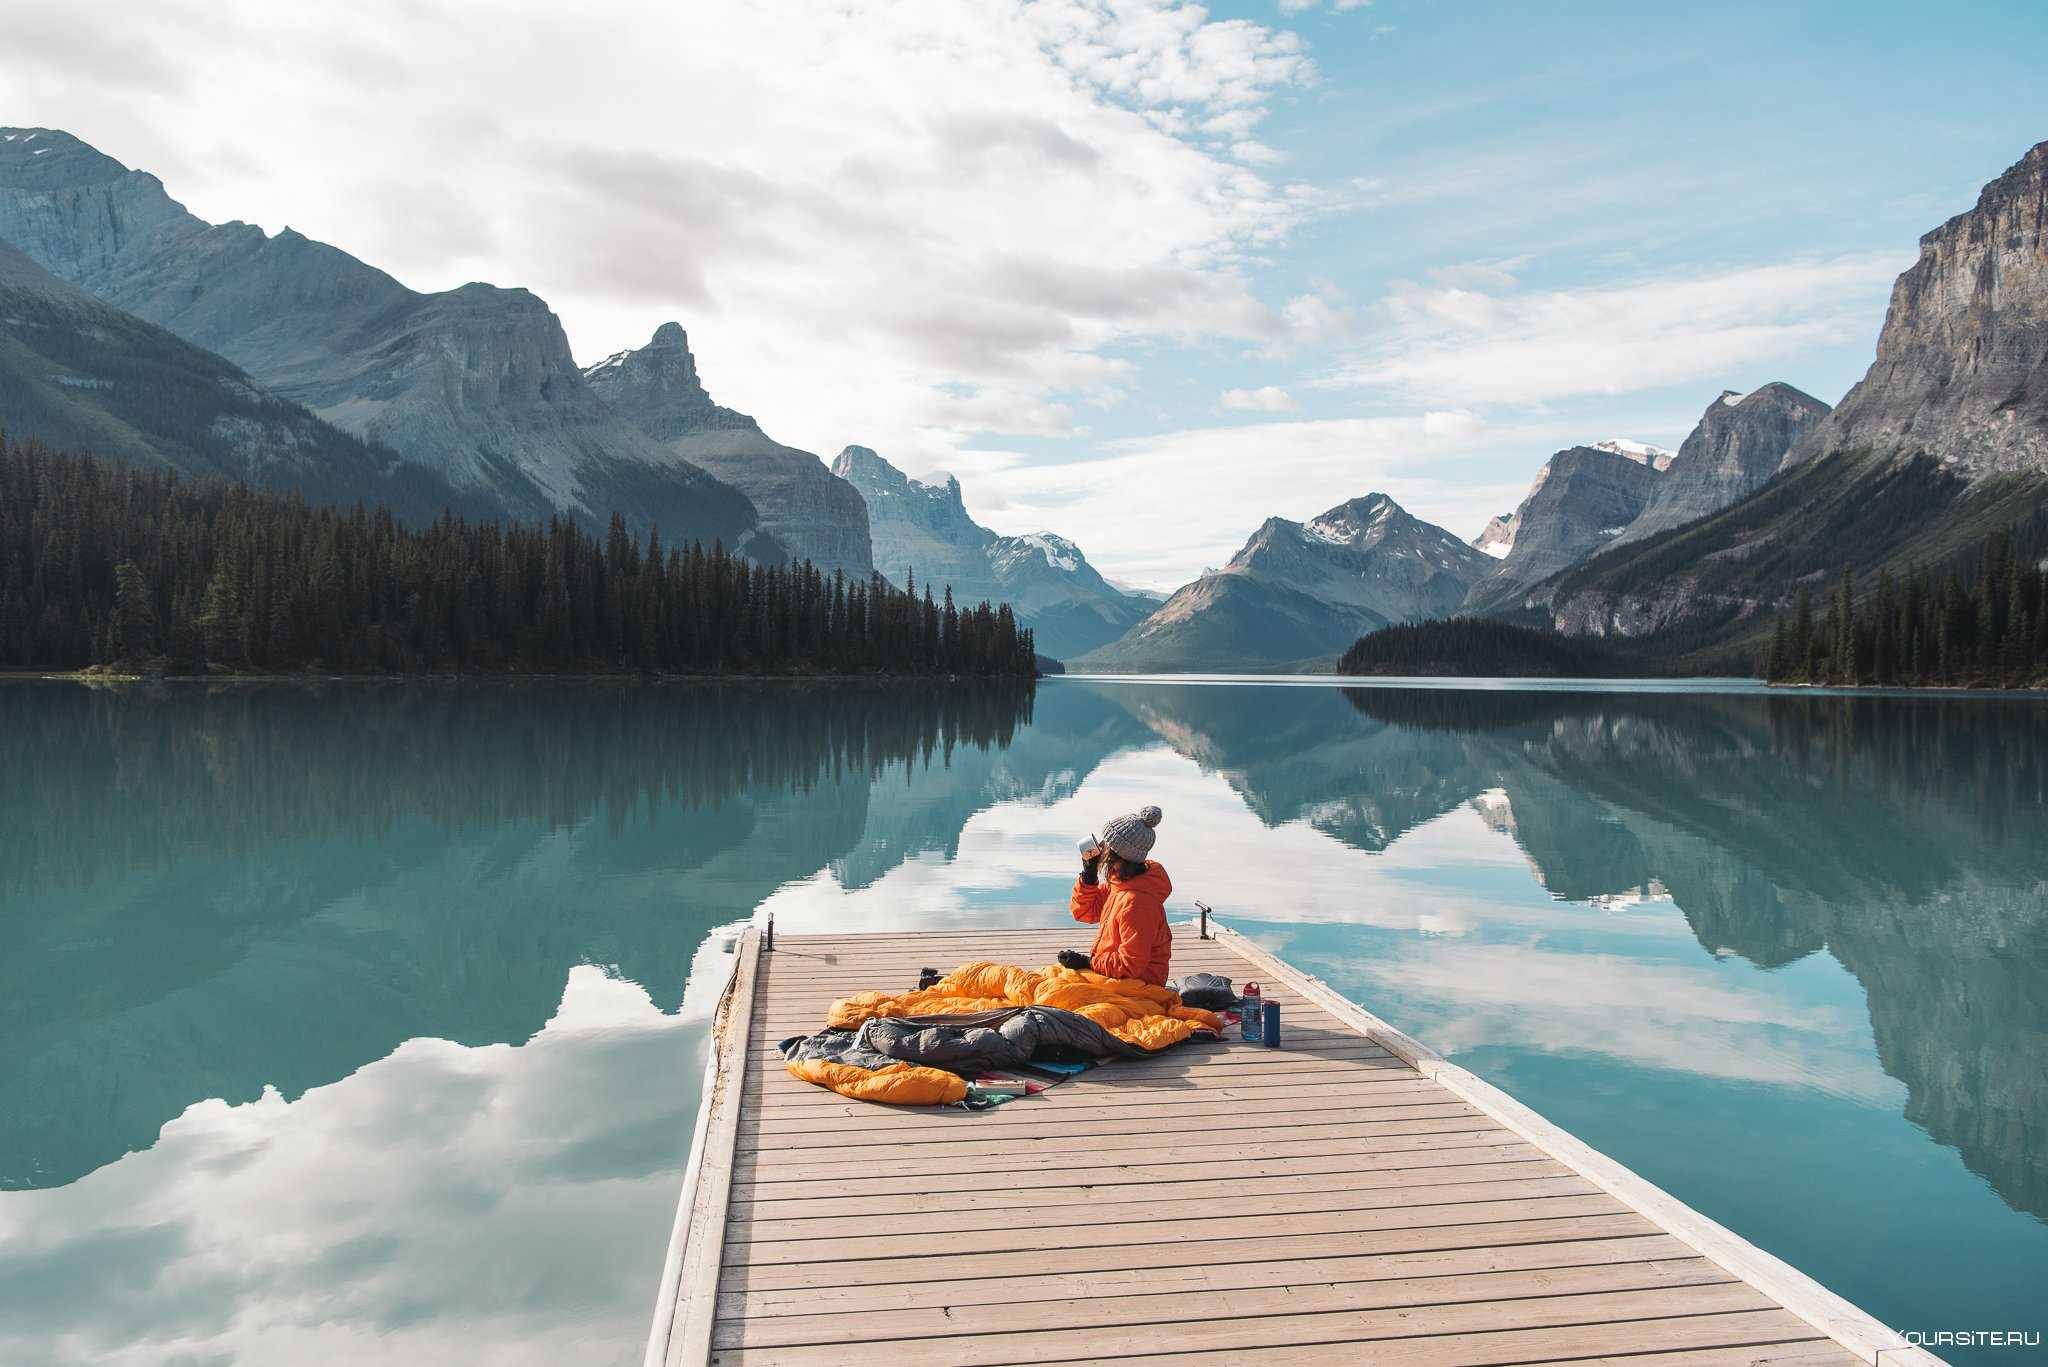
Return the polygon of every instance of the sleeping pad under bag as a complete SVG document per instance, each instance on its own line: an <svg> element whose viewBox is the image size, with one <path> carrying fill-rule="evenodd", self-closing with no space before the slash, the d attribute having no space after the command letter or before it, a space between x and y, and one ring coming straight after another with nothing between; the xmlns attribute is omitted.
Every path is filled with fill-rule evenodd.
<svg viewBox="0 0 2048 1367"><path fill-rule="evenodd" d="M967 1084L962 1075L1016 1067L1031 1062L1073 1062L1154 1053L1203 1032L1220 1035L1223 1023L1211 1012L1182 1006L1175 992L1151 984L1054 966L1035 971L979 961L960 968L925 990L901 993L865 992L832 1003L824 1032L785 1040L780 1047L790 1074L853 1099L910 1105L953 1104L967 1097Z"/></svg>

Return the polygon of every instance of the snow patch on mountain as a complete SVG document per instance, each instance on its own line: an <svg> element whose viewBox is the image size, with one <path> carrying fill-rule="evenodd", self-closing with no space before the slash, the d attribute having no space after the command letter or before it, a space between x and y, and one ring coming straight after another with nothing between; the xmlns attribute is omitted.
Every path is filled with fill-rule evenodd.
<svg viewBox="0 0 2048 1367"><path fill-rule="evenodd" d="M1676 452L1647 443L1624 438L1610 438L1593 444L1593 448L1622 456L1660 471L1668 467Z"/></svg>
<svg viewBox="0 0 2048 1367"><path fill-rule="evenodd" d="M1017 537L1019 541L1038 550L1049 567L1071 573L1079 569L1080 554L1074 543L1053 533L1041 532Z"/></svg>

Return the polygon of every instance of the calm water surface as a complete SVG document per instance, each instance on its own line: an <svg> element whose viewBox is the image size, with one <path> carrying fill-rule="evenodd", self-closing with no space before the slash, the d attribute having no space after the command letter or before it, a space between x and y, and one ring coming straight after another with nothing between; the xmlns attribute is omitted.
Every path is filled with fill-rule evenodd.
<svg viewBox="0 0 2048 1367"><path fill-rule="evenodd" d="M14 682L0 692L0 1363L630 1363L638 1358L693 1120L714 964L707 933L772 909L782 930L1061 923L1077 834L1148 801L1165 809L1158 852L1190 913L1192 898L1708 1213L1904 1329L2048 1327L2048 707L2031 700L1830 698L1738 691L1495 690L1050 681L1033 695L883 688L370 684L133 690ZM1955 1361L2016 1362L2023 1351L1987 1349Z"/></svg>

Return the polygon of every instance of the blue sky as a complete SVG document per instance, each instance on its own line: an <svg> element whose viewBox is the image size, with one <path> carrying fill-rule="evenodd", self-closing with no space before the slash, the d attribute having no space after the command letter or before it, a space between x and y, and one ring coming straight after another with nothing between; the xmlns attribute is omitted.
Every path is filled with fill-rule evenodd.
<svg viewBox="0 0 2048 1367"><path fill-rule="evenodd" d="M1849 316L1812 338L1759 336L1722 361L1708 354L1673 381L1653 366L1618 366L1597 391L1466 405L1512 433L1497 444L1480 435L1442 462L1485 491L1520 490L1550 447L1517 439L1547 431L1559 442L1625 435L1676 447L1716 393L1782 379L1834 403L1870 364L1891 278L1913 260L1917 236L1972 204L1980 188L2048 133L2048 5L1946 6L1940 16L1904 5L1542 5L1382 0L1344 12L1323 4L1283 19L1308 42L1318 72L1311 86L1276 100L1258 136L1285 156L1285 174L1349 195L1349 205L1300 226L1259 276L1267 299L1333 288L1355 315L1350 346L1390 330L1377 308L1403 285L1480 264L1504 277L1477 287L1499 296L1614 290L1784 266L1867 258L1835 291ZM1267 358L1222 345L1149 349L1134 397L1092 424L1101 439L1232 421L1244 427L1408 412L1411 399L1389 385L1328 386L1330 350ZM1284 415L1215 412L1218 392L1281 388L1297 407ZM1059 438L1034 445L1042 459L1089 461L1090 445ZM1469 536L1494 508L1469 500L1445 524ZM1271 5L1222 5L1214 13L1274 22ZM1441 515L1458 500L1437 498L1428 511ZM1458 406L1454 384L1432 400Z"/></svg>
<svg viewBox="0 0 2048 1367"><path fill-rule="evenodd" d="M84 1L16 16L0 62L0 122L62 127L149 171L201 216L299 228L431 290L479 279L531 288L551 302L584 364L681 320L715 396L826 459L848 442L872 446L913 474L958 473L971 511L1002 532L1064 532L1111 576L1168 590L1226 558L1268 514L1300 518L1377 488L1466 537L1515 503L1545 456L1564 445L1622 435L1675 447L1716 394L1781 378L1833 403L1869 364L1892 278L1914 258L1915 243L2048 132L2048 5L1493 3L1453 0L1186 5L1172 0L968 0L924 7L863 0L796 11L756 0L600 1L571 14L541 0L499 0L489 7L369 0L343 11L241 0Z"/></svg>

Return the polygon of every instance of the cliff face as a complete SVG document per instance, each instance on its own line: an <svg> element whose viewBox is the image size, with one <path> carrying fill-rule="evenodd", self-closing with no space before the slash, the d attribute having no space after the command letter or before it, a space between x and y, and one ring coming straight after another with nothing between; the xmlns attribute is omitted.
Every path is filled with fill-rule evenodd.
<svg viewBox="0 0 2048 1367"><path fill-rule="evenodd" d="M1270 517L1226 566L1181 589L1123 638L1074 663L1083 669L1165 671L1295 668L1334 658L1364 633L1400 620L1448 615L1494 562L1447 531L1414 517L1385 495L1376 493L1341 504L1305 524Z"/></svg>
<svg viewBox="0 0 2048 1367"><path fill-rule="evenodd" d="M1919 259L1896 281L1873 365L1836 410L1791 452L1790 464L1836 452L1866 450L1903 457L1924 453L1968 476L2048 472L2048 191L2048 142L2042 142L1983 190L1976 205L1921 238Z"/></svg>
<svg viewBox="0 0 2048 1367"><path fill-rule="evenodd" d="M1666 474L1650 461L1612 449L1581 445L1558 452L1545 464L1513 518L1510 548L1490 574L1473 584L1463 606L1483 612L1512 604L1524 590L1561 571L1610 544L1645 511Z"/></svg>
<svg viewBox="0 0 2048 1367"><path fill-rule="evenodd" d="M472 512L453 488L427 471L332 427L302 407L270 393L222 358L110 305L45 271L16 249L0 241L0 421L14 437L38 436L52 448L89 450L114 460L300 492L311 502L347 505L374 498L407 523L420 526L450 507Z"/></svg>
<svg viewBox="0 0 2048 1367"><path fill-rule="evenodd" d="M1790 605L1799 585L1849 569L1865 585L1882 570L1941 564L1981 544L1984 535L2035 515L2048 499L2048 251L2042 233L2048 198L2048 142L1985 188L1976 206L1923 237L1919 259L1896 283L1874 364L1838 407L1815 422L1787 455L1778 473L1746 497L1696 523L1589 560L1530 594L1560 631L1631 635L1683 626L1703 663L1722 667L1759 649L1774 613Z"/></svg>
<svg viewBox="0 0 2048 1367"><path fill-rule="evenodd" d="M772 559L781 557L746 497L614 416L583 381L556 316L530 292L479 284L423 295L346 253L287 229L273 237L251 224L207 224L170 198L154 175L130 170L67 134L50 130L0 129L0 234L47 270L125 311L233 362L275 393L445 479L466 498L495 512L533 518L561 511L600 528L615 509L638 529L657 521L672 538L714 538Z"/></svg>
<svg viewBox="0 0 2048 1367"><path fill-rule="evenodd" d="M986 551L997 539L996 533L975 523L966 511L958 481L949 477L942 485L912 480L868 447L846 446L832 463L832 473L855 490L864 503L871 535L875 567L900 586L913 573L920 582L953 588L956 600L994 597L994 578Z"/></svg>
<svg viewBox="0 0 2048 1367"><path fill-rule="evenodd" d="M911 575L938 595L950 588L957 603L1008 602L1021 621L1033 630L1038 653L1065 660L1114 640L1149 611L1154 604L1116 588L1103 579L1072 540L1049 532L1005 537L975 522L965 509L960 483L949 475L941 485L912 480L869 447L844 447L831 469L866 501L877 568L900 585Z"/></svg>
<svg viewBox="0 0 2048 1367"><path fill-rule="evenodd" d="M703 469L745 494L759 511L762 526L797 559L809 559L827 574L837 570L864 579L874 568L868 513L859 491L827 470L815 454L783 445L766 436L752 417L715 404L702 383L684 328L671 321L660 326L644 348L620 352L583 372L583 378L605 406L669 453Z"/></svg>
<svg viewBox="0 0 2048 1367"><path fill-rule="evenodd" d="M1492 517L1481 532L1471 543L1475 549L1495 559L1505 559L1512 550L1517 529L1515 513L1510 512Z"/></svg>
<svg viewBox="0 0 2048 1367"><path fill-rule="evenodd" d="M1830 410L1827 405L1782 382L1773 382L1745 395L1728 390L1712 402L1668 466L1642 513L1611 542L1624 544L1665 532L1720 510L1753 492L1777 472L1791 448Z"/></svg>

